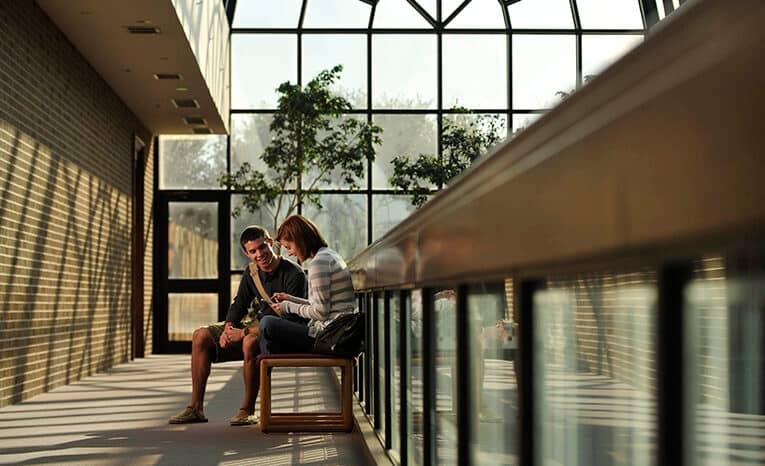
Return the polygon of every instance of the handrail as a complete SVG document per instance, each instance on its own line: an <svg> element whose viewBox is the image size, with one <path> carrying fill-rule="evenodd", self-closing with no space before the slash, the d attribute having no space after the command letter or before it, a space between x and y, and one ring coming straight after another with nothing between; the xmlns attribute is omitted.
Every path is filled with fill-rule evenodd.
<svg viewBox="0 0 765 466"><path fill-rule="evenodd" d="M765 230L765 133L760 122L765 121L765 60L765 3L760 0L720 1L691 1L655 30L639 46L512 140L504 142L438 195L350 262L356 290L417 285L558 265L587 260L685 248L703 248L721 241L762 241Z"/></svg>

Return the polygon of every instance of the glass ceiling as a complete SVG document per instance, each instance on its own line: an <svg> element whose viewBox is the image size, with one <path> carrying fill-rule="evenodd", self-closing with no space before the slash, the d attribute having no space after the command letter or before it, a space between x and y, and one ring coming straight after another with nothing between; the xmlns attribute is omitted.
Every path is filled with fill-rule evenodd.
<svg viewBox="0 0 765 466"><path fill-rule="evenodd" d="M641 30L644 26L638 0L475 0L440 0L440 13L437 0L293 0L238 0L232 28L321 29L445 29L556 29L581 30L595 29L616 30ZM659 16L664 16L663 0L657 0Z"/></svg>

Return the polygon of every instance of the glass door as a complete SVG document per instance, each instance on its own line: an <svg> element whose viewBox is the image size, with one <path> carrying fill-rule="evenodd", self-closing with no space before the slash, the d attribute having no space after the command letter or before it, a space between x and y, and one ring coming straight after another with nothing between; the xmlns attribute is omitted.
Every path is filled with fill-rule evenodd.
<svg viewBox="0 0 765 466"><path fill-rule="evenodd" d="M227 198L217 193L184 192L180 193L163 193L159 200L157 240L158 251L155 269L158 275L154 339L156 352L189 352L193 332L197 328L223 319L230 301L229 273L228 258L227 241L219 241L229 236L229 208Z"/></svg>

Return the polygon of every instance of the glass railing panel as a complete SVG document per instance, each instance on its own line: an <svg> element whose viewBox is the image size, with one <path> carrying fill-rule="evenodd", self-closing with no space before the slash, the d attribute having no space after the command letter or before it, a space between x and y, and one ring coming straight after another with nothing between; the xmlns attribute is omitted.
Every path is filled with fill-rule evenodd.
<svg viewBox="0 0 765 466"><path fill-rule="evenodd" d="M435 442L435 456L437 464L442 465L457 464L457 444L459 427L457 423L457 377L456 338L456 292L452 289L443 289L428 297L432 300L435 324Z"/></svg>
<svg viewBox="0 0 765 466"><path fill-rule="evenodd" d="M688 401L686 425L693 426L686 433L686 464L697 466L765 465L765 342L765 275L763 271L731 271L721 257L710 257L696 262L693 278L685 289L684 337L685 345L685 397Z"/></svg>
<svg viewBox="0 0 765 466"><path fill-rule="evenodd" d="M535 454L540 464L548 465L595 466L619 464L640 466L655 465L657 415L656 400L656 322L657 290L653 273L581 275L569 280L548 280L548 288L533 295L534 317Z"/></svg>

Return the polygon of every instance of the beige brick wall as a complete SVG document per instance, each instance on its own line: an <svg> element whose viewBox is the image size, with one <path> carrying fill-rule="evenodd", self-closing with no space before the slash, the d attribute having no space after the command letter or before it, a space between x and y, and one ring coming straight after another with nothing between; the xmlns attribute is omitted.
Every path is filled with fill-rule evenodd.
<svg viewBox="0 0 765 466"><path fill-rule="evenodd" d="M132 149L134 134L151 144L151 137L127 108L34 2L0 0L0 219L0 406L13 403L128 360L130 353ZM152 224L153 198L151 187L153 156L149 155L145 179L145 329L150 346Z"/></svg>

